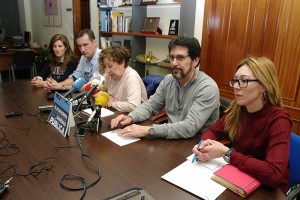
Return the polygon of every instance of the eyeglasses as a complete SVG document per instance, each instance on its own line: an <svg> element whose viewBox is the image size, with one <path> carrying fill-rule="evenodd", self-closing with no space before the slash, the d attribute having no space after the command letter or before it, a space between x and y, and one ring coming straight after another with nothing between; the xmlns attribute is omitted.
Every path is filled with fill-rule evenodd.
<svg viewBox="0 0 300 200"><path fill-rule="evenodd" d="M234 87L235 83L239 83L238 84L240 88L245 88L247 87L249 82L253 82L255 81L259 82L259 80L255 79L251 80L245 79L235 79L233 78L229 80L229 85L230 87Z"/></svg>
<svg viewBox="0 0 300 200"><path fill-rule="evenodd" d="M189 57L189 55L175 55L177 56L173 55L168 55L169 60L172 62L173 62L176 57L177 62L178 61L179 62L183 61L186 57Z"/></svg>

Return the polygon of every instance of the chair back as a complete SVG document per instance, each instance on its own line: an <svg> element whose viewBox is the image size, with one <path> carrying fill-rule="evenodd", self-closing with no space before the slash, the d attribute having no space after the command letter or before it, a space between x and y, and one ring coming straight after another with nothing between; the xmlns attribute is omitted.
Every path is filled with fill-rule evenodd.
<svg viewBox="0 0 300 200"><path fill-rule="evenodd" d="M290 168L290 172L289 189L292 185L296 184L299 184L300 182L300 156L299 152L300 146L300 136L295 133L291 133L290 152L289 164Z"/></svg>
<svg viewBox="0 0 300 200"><path fill-rule="evenodd" d="M219 114L219 118L221 118L225 113L225 111L230 104L231 104L232 100L222 96L220 96L220 101Z"/></svg>
<svg viewBox="0 0 300 200"><path fill-rule="evenodd" d="M153 94L155 93L156 89L159 85L161 81L162 81L164 77L163 76L155 75L149 75L147 76L142 78L144 84L146 88L148 98Z"/></svg>
<svg viewBox="0 0 300 200"><path fill-rule="evenodd" d="M33 66L35 61L35 53L32 51L16 51L13 56L13 64L15 69L29 68Z"/></svg>

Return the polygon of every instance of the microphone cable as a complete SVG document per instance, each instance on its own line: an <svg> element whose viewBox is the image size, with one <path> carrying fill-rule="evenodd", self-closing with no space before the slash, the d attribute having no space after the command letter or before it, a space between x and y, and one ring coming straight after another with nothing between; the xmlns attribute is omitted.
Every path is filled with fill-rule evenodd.
<svg viewBox="0 0 300 200"><path fill-rule="evenodd" d="M88 155L83 152L83 147L80 138L80 131L87 131L84 129L78 128L76 125L76 132L78 143L80 150L82 159L87 158L91 160L95 165L96 166L97 176L96 180L88 184L85 178L79 175L75 174L67 174L62 177L60 181L60 186L64 189L68 191L78 191L82 190L82 193L80 199L81 200L85 197L87 189L91 188L99 182L102 176L99 164L98 163L94 158ZM82 183L82 186L80 187L71 187L66 185L65 182L66 180L70 180L70 179L78 181Z"/></svg>
<svg viewBox="0 0 300 200"><path fill-rule="evenodd" d="M84 153L83 147L81 141L79 131L83 131L76 126L76 130L78 142L76 145L59 147L55 147L56 151L55 155L41 160L36 163L29 168L28 173L21 173L18 165L6 160L0 160L0 164L6 165L6 168L0 170L0 177L5 177L22 176L26 177L32 175L30 176L36 177L42 173L47 172L54 168L54 164L48 164L47 161L55 158L59 156L60 149L69 148L79 147L82 160L87 159L91 160L94 164L96 168L96 172L97 176L95 180L90 183L88 183L84 177L74 174L70 173L63 176L60 180L60 185L64 190L71 191L78 191L82 190L82 193L80 199L82 199L85 197L87 190L95 185L101 180L102 174L98 162L92 157ZM19 147L15 144L9 144L9 141L6 139L5 134L1 129L0 131L3 136L0 140L0 151L10 149L14 149L14 151L6 154L0 154L0 156L9 156L17 154L21 151ZM35 118L43 122L38 117L39 112L32 114L27 112L23 112L26 114L35 117L29 122L28 127L23 128L19 128L11 125L5 124L0 124L0 127L5 126L13 128L20 130L30 130L31 125L32 125ZM71 187L66 185L65 181L71 179L76 180L82 183L82 186L78 187ZM16 96L12 101L17 102L21 110L25 111L24 106L27 103L20 103L17 101L20 96ZM12 91L6 92L0 92L0 94L7 94L14 91L12 88ZM13 171L7 174L11 170Z"/></svg>
<svg viewBox="0 0 300 200"><path fill-rule="evenodd" d="M19 95L17 96L13 97L15 98L10 98L11 103L12 102L15 102L19 107L20 112L23 113L20 111L24 111L24 113L30 116L33 116L34 117L38 115L40 113L38 112L32 114L26 111L24 107L25 103L21 103L18 101L22 96L23 95ZM0 126L4 126L17 129L20 130L30 130L30 128L33 123L35 118L33 118L27 125L29 126L24 128L17 127L13 125L5 124L0 124Z"/></svg>
<svg viewBox="0 0 300 200"><path fill-rule="evenodd" d="M0 153L0 156L11 156L16 154L20 152L20 148L15 144L10 144L8 140L7 138L6 140L6 136L4 132L5 131L0 130L0 132L2 135L2 137L0 137L0 152L4 151L6 153Z"/></svg>

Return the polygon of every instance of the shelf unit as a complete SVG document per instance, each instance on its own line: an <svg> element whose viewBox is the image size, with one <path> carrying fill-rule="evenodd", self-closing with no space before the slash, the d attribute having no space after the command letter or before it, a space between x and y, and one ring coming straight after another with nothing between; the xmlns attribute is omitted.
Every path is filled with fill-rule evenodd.
<svg viewBox="0 0 300 200"><path fill-rule="evenodd" d="M117 32L103 31L99 31L100 35L113 35L130 36L138 36L142 37L157 38L171 39L177 37L174 35L164 35L156 34L144 33L140 33L124 32Z"/></svg>
<svg viewBox="0 0 300 200"><path fill-rule="evenodd" d="M162 4L150 5L140 5L141 0L132 0L131 15L132 13L132 22L131 26L132 32L128 33L120 32L113 32L99 31L99 37L119 37L130 38L131 42L131 53L132 67L139 73L141 77L145 77L145 64L136 61L136 56L138 55L147 53L147 39L151 38L156 39L165 39L169 40L176 37L174 35L141 33L141 30L144 22L144 18L149 16L148 10L152 10L157 8L165 10L170 9L175 6L180 7L179 26L178 35L193 36L194 34L196 2L198 0L181 0L181 3L172 3L172 0L164 0ZM112 9L113 10L121 10L125 7L119 7L117 8L103 8L104 10ZM158 49L161 48L167 49L167 46L157 46ZM158 11L157 13L158 17L159 15ZM131 9L127 7L126 9ZM98 8L101 10L102 8ZM178 15L178 13L175 14Z"/></svg>

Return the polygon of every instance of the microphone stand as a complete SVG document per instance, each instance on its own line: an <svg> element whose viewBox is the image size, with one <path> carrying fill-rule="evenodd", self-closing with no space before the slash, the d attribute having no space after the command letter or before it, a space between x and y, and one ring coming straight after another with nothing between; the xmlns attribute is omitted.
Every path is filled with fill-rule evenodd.
<svg viewBox="0 0 300 200"><path fill-rule="evenodd" d="M85 125L85 129L89 132L95 132L95 126L96 128L97 133L99 128L102 124L102 122L99 116L101 116L101 106L100 109L96 109L96 113L94 118L89 122L88 121Z"/></svg>
<svg viewBox="0 0 300 200"><path fill-rule="evenodd" d="M77 130L78 130L76 134L83 137L90 132L95 132L95 127L97 124L97 128L96 130L98 133L98 129L102 124L101 118L97 117L94 119L89 123L88 123L85 121L80 122L76 124Z"/></svg>
<svg viewBox="0 0 300 200"><path fill-rule="evenodd" d="M77 112L82 110L82 106L85 104L83 104L86 99L87 104L87 108L91 108L93 110L92 102L91 102L90 98L86 98L85 96L81 98L78 102L79 102L76 107L76 114Z"/></svg>

